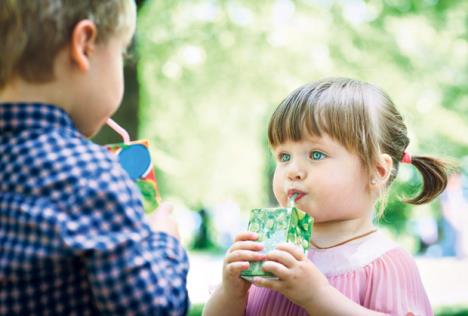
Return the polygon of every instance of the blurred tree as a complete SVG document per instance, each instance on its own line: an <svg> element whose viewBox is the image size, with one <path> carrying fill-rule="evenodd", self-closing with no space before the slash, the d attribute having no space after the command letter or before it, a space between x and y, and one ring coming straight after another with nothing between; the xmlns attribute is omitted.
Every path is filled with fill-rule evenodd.
<svg viewBox="0 0 468 316"><path fill-rule="evenodd" d="M193 239L191 247L192 249L203 250L214 249L216 246L212 238L211 234L212 230L211 227L211 222L210 218L209 213L206 209L200 207L197 211L199 217L200 223L196 232Z"/></svg>
<svg viewBox="0 0 468 316"><path fill-rule="evenodd" d="M141 8L137 46L139 57L138 76L141 86L140 133L152 140L156 147L154 154L163 196L178 196L190 205L210 205L228 197L234 198L244 209L271 203L270 178L274 167L266 143L266 128L268 119L275 107L291 90L304 83L326 76L348 76L375 83L388 92L403 114L409 127L411 142L410 153L461 157L468 153L468 90L466 86L468 79L468 2L443 0L330 1L318 0L232 1L224 0L166 0L148 2ZM390 225L397 232L411 215L409 207L399 202L395 197L413 190L406 182L419 183L419 176L403 171L392 191L387 214L381 223Z"/></svg>

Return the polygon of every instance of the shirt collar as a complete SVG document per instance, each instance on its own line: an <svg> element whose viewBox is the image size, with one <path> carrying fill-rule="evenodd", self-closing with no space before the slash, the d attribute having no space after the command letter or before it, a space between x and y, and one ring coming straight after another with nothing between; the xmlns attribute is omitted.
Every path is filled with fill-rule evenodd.
<svg viewBox="0 0 468 316"><path fill-rule="evenodd" d="M69 115L62 109L54 105L39 103L0 103L0 134L9 131L15 131L50 128L67 128L78 132Z"/></svg>

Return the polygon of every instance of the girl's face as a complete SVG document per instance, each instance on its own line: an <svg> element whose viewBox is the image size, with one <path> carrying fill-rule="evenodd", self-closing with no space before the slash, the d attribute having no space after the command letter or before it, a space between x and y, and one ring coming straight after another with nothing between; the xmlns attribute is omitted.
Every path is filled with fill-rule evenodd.
<svg viewBox="0 0 468 316"><path fill-rule="evenodd" d="M273 190L276 198L281 206L287 206L289 197L297 193L296 206L314 217L316 223L350 220L370 216L373 208L373 199L369 187L369 177L358 156L350 152L340 144L325 134L321 137L309 137L297 142L289 141L278 146L273 149L276 161L276 167L273 182Z"/></svg>

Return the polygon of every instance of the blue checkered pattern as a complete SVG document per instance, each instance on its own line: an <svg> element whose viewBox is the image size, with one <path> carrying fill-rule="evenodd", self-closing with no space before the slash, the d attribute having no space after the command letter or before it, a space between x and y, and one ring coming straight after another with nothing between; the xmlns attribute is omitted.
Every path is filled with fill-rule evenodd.
<svg viewBox="0 0 468 316"><path fill-rule="evenodd" d="M145 220L138 190L114 157L103 148L87 140L78 132L67 114L56 106L41 104L12 104L0 103L0 315L94 315L98 314L119 315L186 315L188 303L186 280L188 265L187 255L177 240L166 234L153 232Z"/></svg>

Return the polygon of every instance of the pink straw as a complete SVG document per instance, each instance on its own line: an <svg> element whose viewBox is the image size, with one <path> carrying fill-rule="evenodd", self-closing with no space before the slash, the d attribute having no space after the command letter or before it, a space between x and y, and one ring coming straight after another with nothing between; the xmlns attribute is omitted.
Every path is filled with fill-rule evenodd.
<svg viewBox="0 0 468 316"><path fill-rule="evenodd" d="M123 139L124 143L129 143L130 141L130 137L127 131L113 120L110 117L107 121L107 125L110 127L119 134L120 134Z"/></svg>

